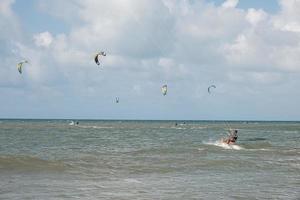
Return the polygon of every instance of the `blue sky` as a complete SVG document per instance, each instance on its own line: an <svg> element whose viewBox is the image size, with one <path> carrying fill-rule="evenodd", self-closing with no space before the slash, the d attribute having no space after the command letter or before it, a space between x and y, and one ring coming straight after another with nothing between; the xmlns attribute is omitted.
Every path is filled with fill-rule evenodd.
<svg viewBox="0 0 300 200"><path fill-rule="evenodd" d="M258 0L201 0L197 1L171 0L117 0L107 1L87 0L83 1L3 0L0 4L0 49L0 57L2 61L0 68L0 118L81 118L104 119L161 119L224 120L300 120L299 105L300 93L297 89L299 84L300 60L299 56L300 50L300 1L268 0L264 1ZM93 54L102 50L107 52L107 56L101 59L101 65L97 66L93 61ZM22 75L17 72L16 63L26 58L30 63L24 66ZM160 91L163 84L168 84L168 94L164 97ZM210 94L207 93L207 87L213 83L218 87ZM120 104L115 104L115 97L120 97Z"/></svg>
<svg viewBox="0 0 300 200"><path fill-rule="evenodd" d="M280 8L277 0L244 0L240 0L237 6L237 8L246 9L253 8L258 9L262 9L269 13L273 13L273 14L279 11ZM211 2L213 2L217 5L221 5L224 1L225 0L211 0Z"/></svg>
<svg viewBox="0 0 300 200"><path fill-rule="evenodd" d="M26 0L28 1L17 0L12 6L12 10L16 13L22 25L22 28L27 32L31 34L42 32L46 30L51 30L52 33L57 33L68 32L70 27L65 23L61 20L50 15L46 12L41 9L39 5L39 1L35 0Z"/></svg>

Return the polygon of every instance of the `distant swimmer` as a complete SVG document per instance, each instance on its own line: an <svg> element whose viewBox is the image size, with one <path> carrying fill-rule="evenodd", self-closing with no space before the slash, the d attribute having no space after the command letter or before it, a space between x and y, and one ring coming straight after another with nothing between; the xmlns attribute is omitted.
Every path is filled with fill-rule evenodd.
<svg viewBox="0 0 300 200"><path fill-rule="evenodd" d="M77 120L76 125L79 125L79 122Z"/></svg>
<svg viewBox="0 0 300 200"><path fill-rule="evenodd" d="M175 125L176 126L179 124L176 122Z"/></svg>
<svg viewBox="0 0 300 200"><path fill-rule="evenodd" d="M222 139L223 142L227 144L235 144L236 140L237 142L238 134L238 130L234 129L236 130L231 130L230 129L228 138L224 139Z"/></svg>

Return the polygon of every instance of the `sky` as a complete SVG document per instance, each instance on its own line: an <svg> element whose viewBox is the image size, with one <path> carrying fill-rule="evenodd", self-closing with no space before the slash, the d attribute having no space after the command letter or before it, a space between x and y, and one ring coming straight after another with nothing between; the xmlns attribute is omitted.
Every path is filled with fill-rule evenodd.
<svg viewBox="0 0 300 200"><path fill-rule="evenodd" d="M300 120L300 91L300 78L300 0L129 0L72 0L68 1L54 0L0 0L0 7L0 89L0 118L50 118L83 119L132 119L173 120ZM98 51L105 51L108 56L101 58L100 67L94 63L93 57ZM17 72L16 64L24 59L30 62L23 67L22 75ZM161 95L161 86L168 84L168 92L166 96ZM216 85L210 95L206 90L212 84ZM114 103L116 96L120 99L119 104Z"/></svg>

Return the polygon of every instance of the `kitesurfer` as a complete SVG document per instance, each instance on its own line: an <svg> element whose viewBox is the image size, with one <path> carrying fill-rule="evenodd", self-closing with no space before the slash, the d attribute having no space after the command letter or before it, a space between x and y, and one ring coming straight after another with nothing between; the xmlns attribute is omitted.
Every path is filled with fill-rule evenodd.
<svg viewBox="0 0 300 200"><path fill-rule="evenodd" d="M231 130L229 131L229 135L227 139L223 139L223 142L227 144L233 144L237 141L238 135L238 130L234 129L236 130Z"/></svg>

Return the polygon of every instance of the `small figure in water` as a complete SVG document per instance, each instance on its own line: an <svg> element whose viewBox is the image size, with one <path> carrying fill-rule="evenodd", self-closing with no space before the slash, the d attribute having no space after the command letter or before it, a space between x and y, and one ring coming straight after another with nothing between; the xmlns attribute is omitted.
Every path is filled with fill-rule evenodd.
<svg viewBox="0 0 300 200"><path fill-rule="evenodd" d="M175 126L177 126L178 125L176 121Z"/></svg>
<svg viewBox="0 0 300 200"><path fill-rule="evenodd" d="M231 130L229 131L229 135L227 139L223 139L223 142L227 144L234 144L237 140L238 136L237 133L238 135L238 130L234 129L236 130Z"/></svg>
<svg viewBox="0 0 300 200"><path fill-rule="evenodd" d="M77 120L76 125L79 125L79 122Z"/></svg>

